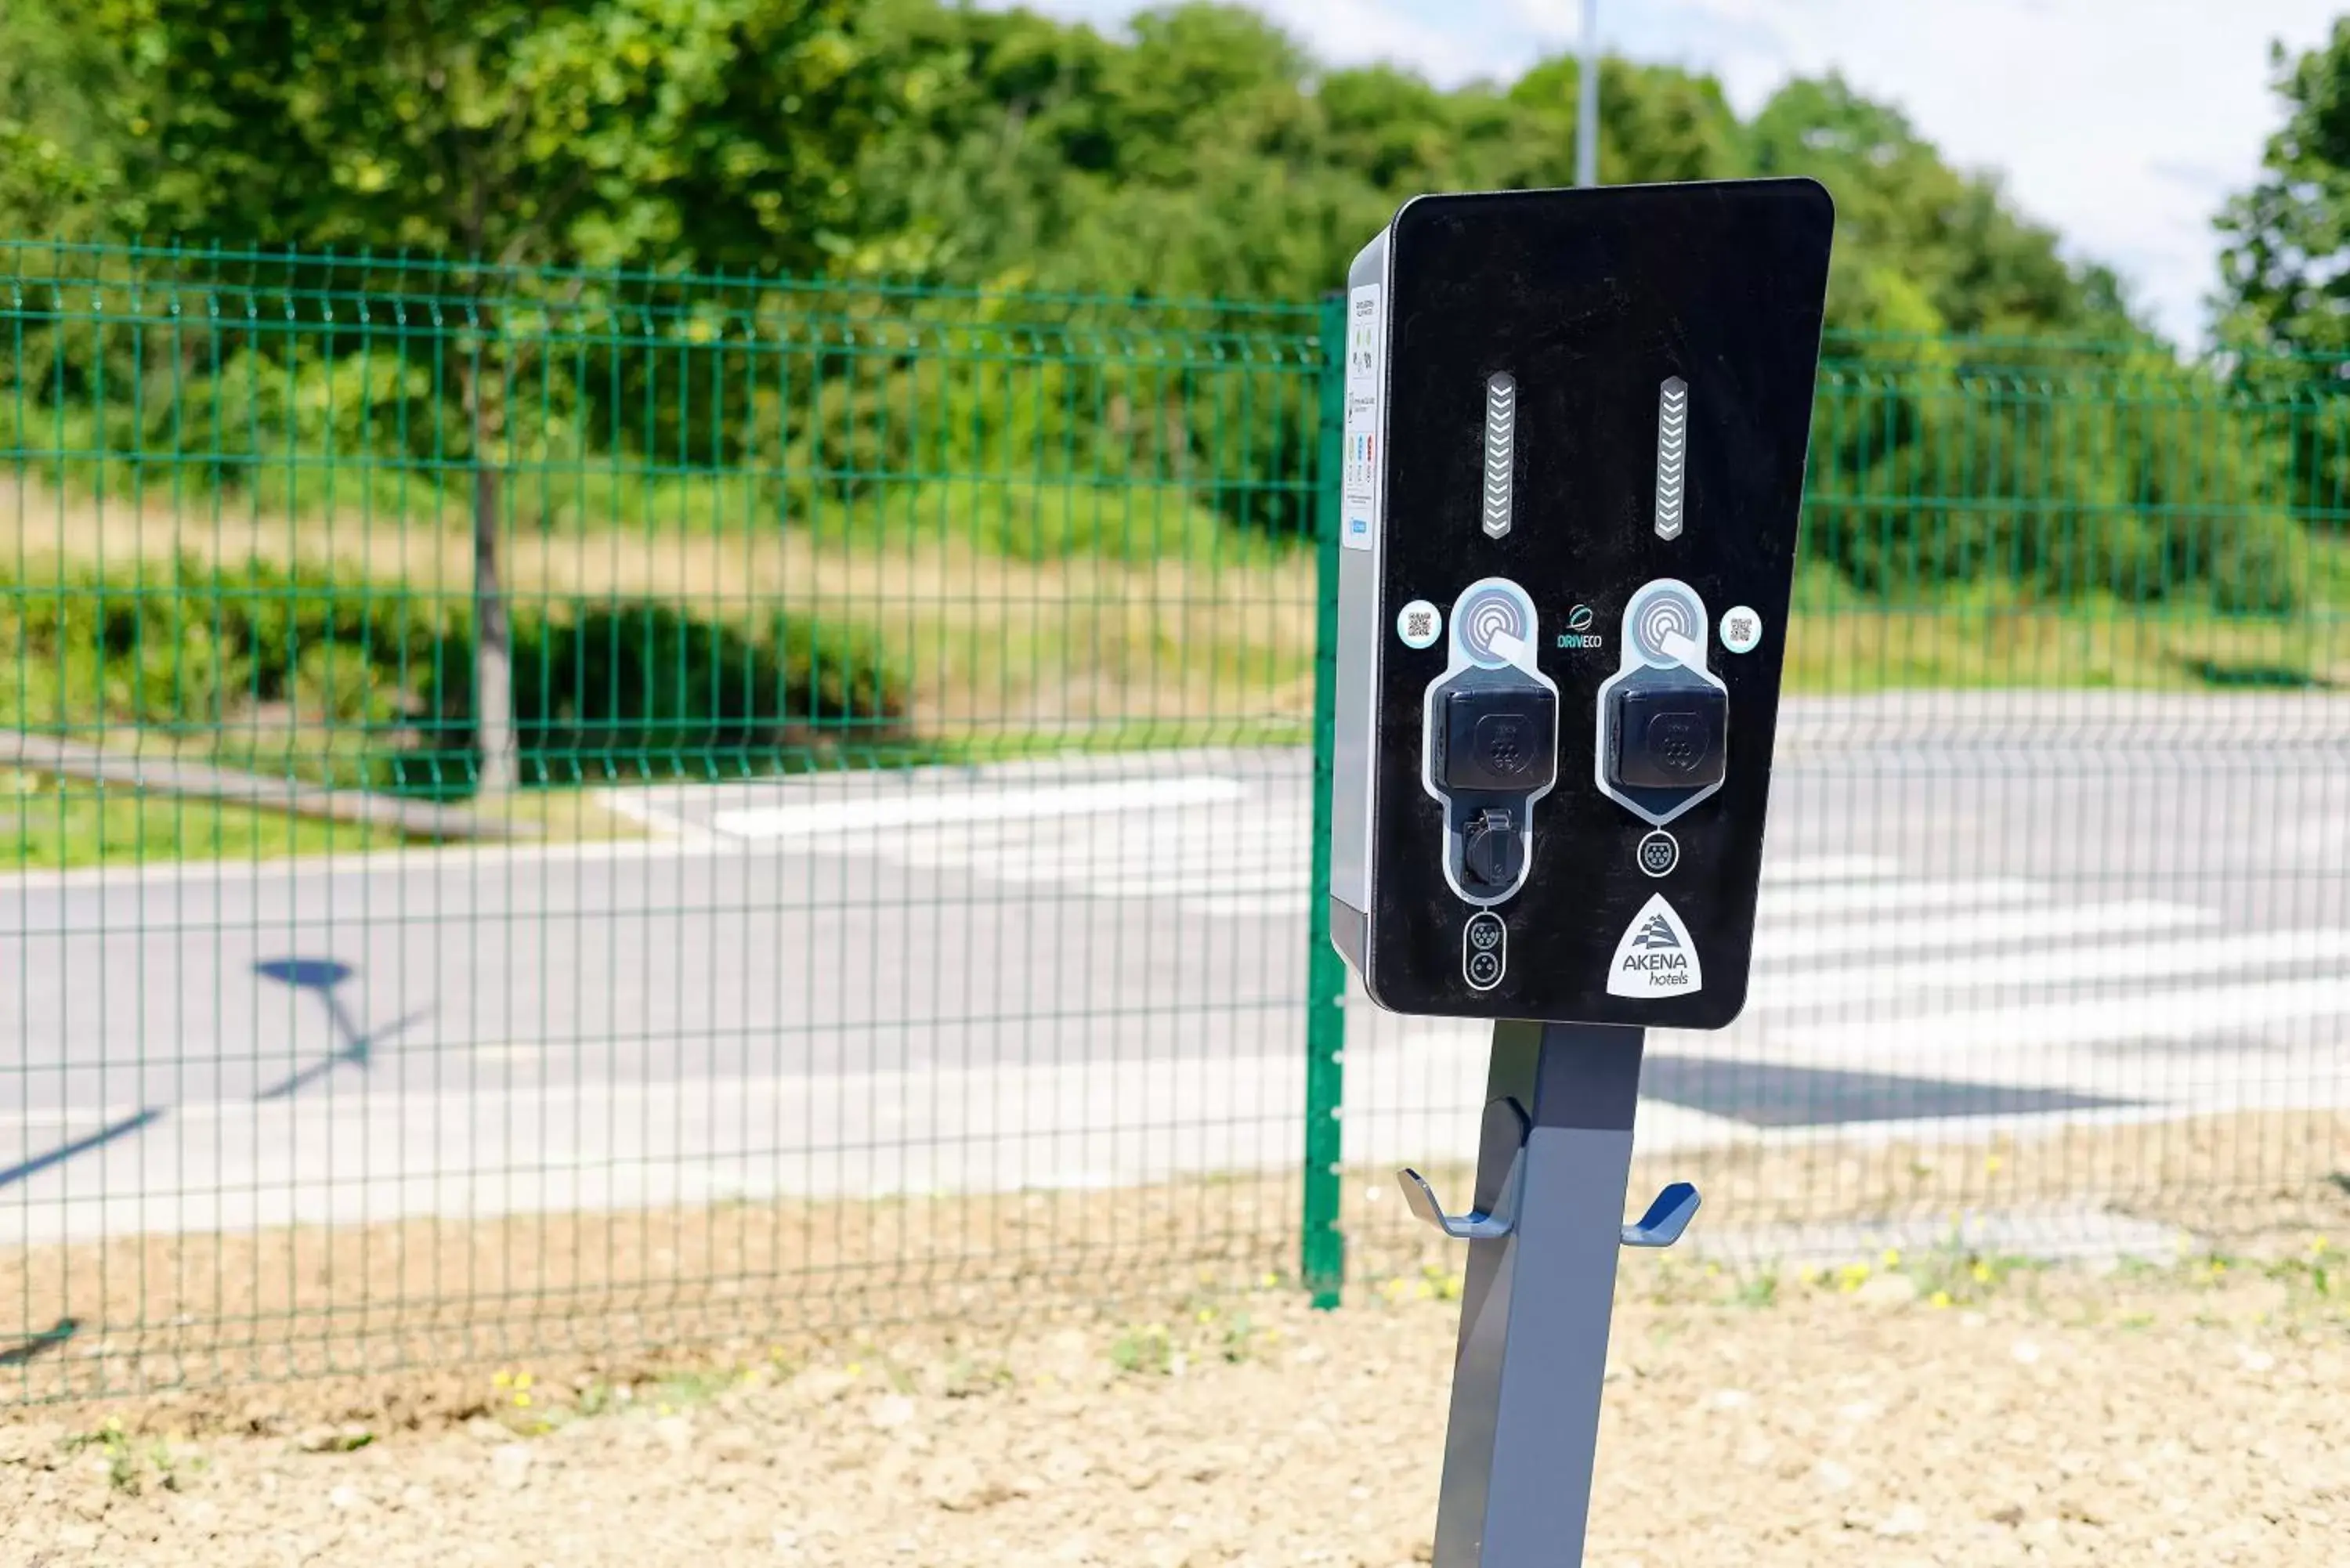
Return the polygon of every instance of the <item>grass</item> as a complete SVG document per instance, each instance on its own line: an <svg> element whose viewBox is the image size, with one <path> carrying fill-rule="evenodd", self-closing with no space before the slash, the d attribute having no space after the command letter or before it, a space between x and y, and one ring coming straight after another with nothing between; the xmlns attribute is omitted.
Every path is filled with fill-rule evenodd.
<svg viewBox="0 0 2350 1568"><path fill-rule="evenodd" d="M60 781L26 772L0 768L0 873L141 865L163 861L253 862L294 856L391 849L410 841L390 830L236 805ZM516 792L490 808L497 817L526 828L525 842L572 843L642 837L642 826L606 807L593 792L578 788Z"/></svg>
<svg viewBox="0 0 2350 1568"><path fill-rule="evenodd" d="M1151 558L1127 558L1098 547L1098 518L1070 536L1081 547L1063 557L985 548L930 494L856 517L837 510L801 528L592 527L517 531L504 545L504 581L517 603L629 596L679 604L720 622L785 611L871 636L910 682L913 755L967 763L1042 754L1210 744L1298 744L1311 737L1316 582L1310 551L1183 522L1184 548ZM1814 566L1800 577L1788 643L1787 690L1799 693L1859 693L1902 689L2088 688L2197 691L2350 688L2350 543L2313 539L2308 560L2312 608L2274 619L2113 601L2029 605L1980 593L1888 607ZM71 563L102 565L112 577L168 579L175 558L228 566L254 560L325 565L334 578L398 595L462 601L470 594L473 541L458 518L339 514L288 517L233 504L105 502L53 492L21 473L0 484L0 550L28 581ZM54 867L168 858L249 857L382 846L383 836L234 808L0 784L0 866ZM560 838L635 831L576 792L549 791L503 805Z"/></svg>
<svg viewBox="0 0 2350 1568"><path fill-rule="evenodd" d="M517 601L633 596L686 604L716 619L784 611L810 615L829 627L869 628L913 683L912 728L924 740L983 749L1042 739L1082 744L1103 736L1208 736L1223 727L1288 725L1300 741L1311 719L1315 606L1315 563L1307 552L1231 533L1213 549L1137 562L1088 554L1035 561L986 552L951 530L876 526L855 533L836 514L817 527L733 534L619 528L562 534L516 533L504 545L504 584ZM0 554L26 563L32 580L47 563L90 562L127 576L150 567L161 582L182 556L206 564L329 562L337 578L380 585L385 593L462 600L472 591L472 539L458 519L193 515L161 503L143 507L58 495L22 477L0 483Z"/></svg>
<svg viewBox="0 0 2350 1568"><path fill-rule="evenodd" d="M210 802L68 784L30 774L0 769L0 872L140 864L163 860L238 861L391 847L401 842L396 835L358 825L316 820Z"/></svg>
<svg viewBox="0 0 2350 1568"><path fill-rule="evenodd" d="M517 533L504 544L505 582L518 600L636 594L721 615L785 608L871 630L911 677L916 732L975 757L1051 747L1126 746L1234 736L1301 739L1311 717L1315 584L1310 553L1236 534L1162 559L1128 560L1081 551L1067 558L1028 559L979 548L961 530L832 515L806 529L729 532L620 528ZM1799 579L1788 648L1787 689L1814 694L1914 688L2309 689L2350 684L2350 541L2312 539L2307 561L2312 608L2272 618L2107 599L2031 603L1981 590L1888 606L1814 566ZM206 562L324 560L386 592L463 599L471 585L471 535L452 519L237 514L195 517L166 505L64 499L20 478L20 502L0 502L0 551L27 561L71 560L163 567L181 553Z"/></svg>
<svg viewBox="0 0 2350 1568"><path fill-rule="evenodd" d="M2165 691L2319 690L2350 688L2350 541L2311 542L2311 605L2294 615L2274 618L2225 614L2197 606L2134 605L2106 597L2036 604L1980 592L1892 606L1864 597L1828 572L1807 566L1797 581L1784 677L1788 691L1809 693L1857 693L1903 689L2084 689Z"/></svg>

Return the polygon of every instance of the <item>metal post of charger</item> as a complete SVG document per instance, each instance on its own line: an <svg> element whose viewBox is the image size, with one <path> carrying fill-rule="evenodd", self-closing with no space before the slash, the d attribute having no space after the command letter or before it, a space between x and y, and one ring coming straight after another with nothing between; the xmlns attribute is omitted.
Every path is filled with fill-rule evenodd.
<svg viewBox="0 0 2350 1568"><path fill-rule="evenodd" d="M1687 1226L1699 1197L1687 1182L1669 1185L1638 1224L1622 1222L1644 1037L1641 1029L1611 1024L1496 1023L1472 1212L1447 1216L1418 1172L1401 1172L1401 1187L1415 1211L1449 1235L1471 1241L1434 1546L1433 1568L1561 1568L1582 1561L1619 1247L1670 1245Z"/></svg>

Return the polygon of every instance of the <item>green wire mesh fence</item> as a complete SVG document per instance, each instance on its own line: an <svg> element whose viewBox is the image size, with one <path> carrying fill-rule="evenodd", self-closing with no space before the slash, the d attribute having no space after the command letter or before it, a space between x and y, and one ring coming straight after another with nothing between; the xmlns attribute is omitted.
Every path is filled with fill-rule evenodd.
<svg viewBox="0 0 2350 1568"><path fill-rule="evenodd" d="M1278 1280L1324 1295L1417 1255L1384 1171L1465 1155L1482 1056L1477 1031L1365 1011L1322 931L1334 362L1327 307L993 294L806 281L547 273L355 257L32 244L0 249L0 1398L32 1399L531 1355L588 1358ZM2334 1159L2346 850L2345 424L2330 371L2074 345L1836 341L1822 374L1757 1002L1736 1031L1656 1043L1644 1147L1712 1185L1704 1231L1751 1256L1851 1244L1854 1226L2009 1215L2072 1239L2196 1218L2163 1203L2267 1190Z"/></svg>
<svg viewBox="0 0 2350 1568"><path fill-rule="evenodd" d="M29 246L0 254L0 706L6 707L1 909L0 1289L22 1397L535 1354L602 1355L1104 1292L1138 1274L1196 1284L1294 1273L1313 677L1320 343L1315 308L1001 296L807 283L516 273L348 259Z"/></svg>

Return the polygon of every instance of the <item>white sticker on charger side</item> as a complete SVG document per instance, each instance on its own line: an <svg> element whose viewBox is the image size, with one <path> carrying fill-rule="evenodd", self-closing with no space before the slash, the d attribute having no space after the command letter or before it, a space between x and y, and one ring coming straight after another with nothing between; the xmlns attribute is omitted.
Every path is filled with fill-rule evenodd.
<svg viewBox="0 0 2350 1568"><path fill-rule="evenodd" d="M1374 283L1351 289L1347 306L1341 482L1341 543L1347 548L1371 551L1378 530L1380 500L1379 484L1380 403L1383 382L1382 286Z"/></svg>

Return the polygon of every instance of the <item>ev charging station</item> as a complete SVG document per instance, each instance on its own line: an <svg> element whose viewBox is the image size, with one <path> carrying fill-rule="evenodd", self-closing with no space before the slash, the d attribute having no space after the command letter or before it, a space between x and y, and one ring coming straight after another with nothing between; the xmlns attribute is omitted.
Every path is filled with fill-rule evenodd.
<svg viewBox="0 0 2350 1568"><path fill-rule="evenodd" d="M1334 940L1376 1004L1399 1012L1495 1020L1472 1207L1449 1214L1415 1170L1399 1176L1415 1214L1471 1246L1433 1555L1436 1568L1533 1568L1581 1562L1618 1248L1670 1245L1698 1208L1693 1187L1673 1183L1635 1224L1622 1222L1645 1028L1722 1028L1745 1002L1787 614L1834 217L1827 193L1809 180L1426 196L1410 201L1353 262L1347 287L1330 915Z"/></svg>

